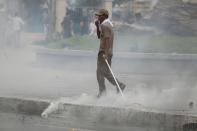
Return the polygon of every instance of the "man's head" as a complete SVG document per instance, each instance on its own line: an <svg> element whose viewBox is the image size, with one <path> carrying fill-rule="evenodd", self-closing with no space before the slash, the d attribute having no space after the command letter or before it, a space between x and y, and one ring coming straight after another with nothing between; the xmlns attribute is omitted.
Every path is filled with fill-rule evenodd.
<svg viewBox="0 0 197 131"><path fill-rule="evenodd" d="M98 18L98 19L101 23L106 19L109 17L109 13L106 9L102 9L100 10L96 13L95 14Z"/></svg>

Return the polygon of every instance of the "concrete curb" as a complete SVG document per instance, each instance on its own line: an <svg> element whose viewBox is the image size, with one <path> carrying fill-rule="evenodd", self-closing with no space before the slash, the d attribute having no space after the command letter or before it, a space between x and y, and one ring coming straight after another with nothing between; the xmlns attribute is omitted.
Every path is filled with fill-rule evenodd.
<svg viewBox="0 0 197 131"><path fill-rule="evenodd" d="M38 115L40 116L43 111L47 108L50 103L46 101L39 100L27 99L14 98L4 97L0 97L0 111L6 112L23 114L32 115Z"/></svg>
<svg viewBox="0 0 197 131"><path fill-rule="evenodd" d="M188 124L189 123L196 123L197 121L197 117L196 117L189 115L172 114L166 113L152 112L146 111L142 111L130 108L105 107L99 106L78 105L68 104L63 104L63 107L59 112L60 115L56 114L52 114L52 117L58 117L63 120L61 121L66 121L68 117L70 119L75 123L80 123L82 127L88 123L92 123L91 127L103 127L108 128L113 126L122 127L140 127L146 129L146 130L155 129L158 131L164 131L162 130L173 131L181 131L183 130L183 126Z"/></svg>
<svg viewBox="0 0 197 131"><path fill-rule="evenodd" d="M79 128L95 130L98 129L104 131L108 131L111 127L115 127L120 128L126 127L128 130L134 127L142 128L147 130L154 129L153 131L162 131L166 130L171 131L182 131L184 126L197 122L197 117L187 115L171 114L154 112L135 110L137 109L127 108L105 107L100 106L82 105L78 105L74 104L64 103L58 111L58 112L49 115L48 122L53 122L58 125L72 125ZM23 114L33 116L40 116L43 111L49 106L49 102L44 100L23 99L17 98L0 97L0 111L4 112L11 113Z"/></svg>

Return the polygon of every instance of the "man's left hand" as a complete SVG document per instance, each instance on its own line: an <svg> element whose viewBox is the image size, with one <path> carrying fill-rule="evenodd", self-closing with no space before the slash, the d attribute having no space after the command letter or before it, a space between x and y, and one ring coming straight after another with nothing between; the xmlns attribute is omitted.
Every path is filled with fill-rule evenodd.
<svg viewBox="0 0 197 131"><path fill-rule="evenodd" d="M103 54L103 58L106 59L107 59L107 55L105 54Z"/></svg>

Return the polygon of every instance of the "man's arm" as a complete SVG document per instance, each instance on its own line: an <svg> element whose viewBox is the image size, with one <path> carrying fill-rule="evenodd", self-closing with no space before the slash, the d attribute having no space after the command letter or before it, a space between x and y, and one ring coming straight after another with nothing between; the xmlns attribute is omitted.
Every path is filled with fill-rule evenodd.
<svg viewBox="0 0 197 131"><path fill-rule="evenodd" d="M110 40L111 32L109 28L105 26L100 27L102 28L104 37L103 40L104 38L104 44L103 42L104 46L104 56L105 54L104 58L107 58L109 54L110 46Z"/></svg>
<svg viewBox="0 0 197 131"><path fill-rule="evenodd" d="M99 40L100 38L100 29L99 28L100 24L98 20L96 21L95 22L95 23L97 31L97 36Z"/></svg>
<svg viewBox="0 0 197 131"><path fill-rule="evenodd" d="M109 37L105 37L107 38L104 38L104 46L105 50L104 51L106 56L104 57L107 58L109 54L108 55L109 51L109 47L110 48L109 44L110 40Z"/></svg>

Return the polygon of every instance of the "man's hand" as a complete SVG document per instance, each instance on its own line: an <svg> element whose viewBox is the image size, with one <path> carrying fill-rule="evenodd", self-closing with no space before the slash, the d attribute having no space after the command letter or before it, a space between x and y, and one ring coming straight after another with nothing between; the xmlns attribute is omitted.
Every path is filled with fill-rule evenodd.
<svg viewBox="0 0 197 131"><path fill-rule="evenodd" d="M103 58L106 59L107 59L107 55L105 54L103 54Z"/></svg>
<svg viewBox="0 0 197 131"><path fill-rule="evenodd" d="M96 20L95 23L96 27L98 28L100 23L99 20Z"/></svg>
<svg viewBox="0 0 197 131"><path fill-rule="evenodd" d="M95 23L97 30L97 36L99 40L100 38L100 32L99 27L100 23L99 20L96 20Z"/></svg>

